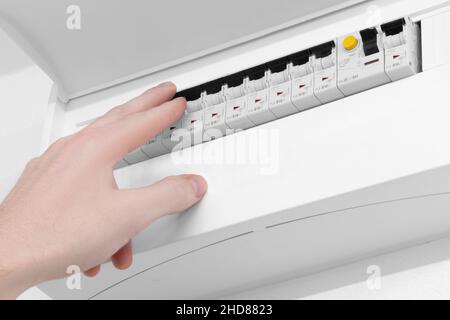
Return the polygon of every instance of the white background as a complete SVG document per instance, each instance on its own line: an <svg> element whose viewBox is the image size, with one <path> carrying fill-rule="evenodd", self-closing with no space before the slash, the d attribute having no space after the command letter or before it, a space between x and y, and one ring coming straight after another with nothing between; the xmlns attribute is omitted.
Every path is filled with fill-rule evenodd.
<svg viewBox="0 0 450 320"><path fill-rule="evenodd" d="M431 299L450 299L450 239L443 240L417 247L361 261L314 275L235 295L230 298L319 299L364 299L368 298L379 299L387 298L410 299L418 298ZM1 150L0 165L0 199L3 199L14 184L28 160L39 153L42 126L52 82L0 29L0 146ZM374 265L380 268L381 275L379 289L369 287L364 279L368 279L367 268ZM22 294L21 298L32 299L46 298L45 294L34 288Z"/></svg>

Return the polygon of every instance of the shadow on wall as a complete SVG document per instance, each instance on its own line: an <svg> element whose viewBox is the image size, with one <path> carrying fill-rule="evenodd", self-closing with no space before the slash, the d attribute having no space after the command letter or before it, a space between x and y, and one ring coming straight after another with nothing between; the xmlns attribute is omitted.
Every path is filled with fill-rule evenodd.
<svg viewBox="0 0 450 320"><path fill-rule="evenodd" d="M0 55L0 77L11 74L26 68L34 65L33 61L24 53L22 49L18 47L14 41L10 39L8 35L0 28L0 42L1 46Z"/></svg>

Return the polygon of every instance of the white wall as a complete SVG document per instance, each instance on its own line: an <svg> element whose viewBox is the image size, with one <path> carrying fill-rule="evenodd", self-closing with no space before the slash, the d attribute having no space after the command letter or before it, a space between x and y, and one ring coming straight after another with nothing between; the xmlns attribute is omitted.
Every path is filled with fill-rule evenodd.
<svg viewBox="0 0 450 320"><path fill-rule="evenodd" d="M0 28L0 146L1 150L0 163L0 201L4 198L15 183L27 161L39 153L42 127L45 112L51 88L52 82L15 44ZM36 289L32 289L21 297L26 298L45 298L46 296Z"/></svg>
<svg viewBox="0 0 450 320"><path fill-rule="evenodd" d="M4 32L0 30L0 144L1 148L0 167L0 200L4 197L13 185L28 159L38 154L40 145L40 136L44 112L46 108L52 83L50 79L10 40Z"/></svg>

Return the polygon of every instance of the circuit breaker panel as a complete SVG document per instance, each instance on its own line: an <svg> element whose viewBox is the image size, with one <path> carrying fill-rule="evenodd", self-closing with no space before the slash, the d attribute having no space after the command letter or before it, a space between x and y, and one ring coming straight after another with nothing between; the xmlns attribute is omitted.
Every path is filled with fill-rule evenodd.
<svg viewBox="0 0 450 320"><path fill-rule="evenodd" d="M406 17L380 25L348 34L299 52L295 52L283 57L201 85L178 92L177 96L185 97L187 101L187 108L184 116L146 144L127 155L115 168L135 164L170 152L175 149L186 148L218 138L322 105L357 93L414 75L421 71L420 25Z"/></svg>

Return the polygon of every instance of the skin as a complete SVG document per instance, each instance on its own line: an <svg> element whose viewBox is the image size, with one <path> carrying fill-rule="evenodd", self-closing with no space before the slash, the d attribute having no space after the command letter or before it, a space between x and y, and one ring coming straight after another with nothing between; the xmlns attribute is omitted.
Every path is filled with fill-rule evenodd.
<svg viewBox="0 0 450 320"><path fill-rule="evenodd" d="M0 206L0 299L13 299L28 288L45 281L64 277L68 266L77 265L89 276L95 276L100 270L100 265L110 259L117 269L127 269L132 263L132 250L131 239L161 216L182 212L201 200L207 189L206 181L198 175L180 175L166 178L150 186L136 189L119 190L113 176L113 166L128 153L148 141L182 116L186 106L185 98L173 98L177 90L173 83L164 83L113 109L86 128L75 134L58 140L41 156L30 161L16 185Z"/></svg>

